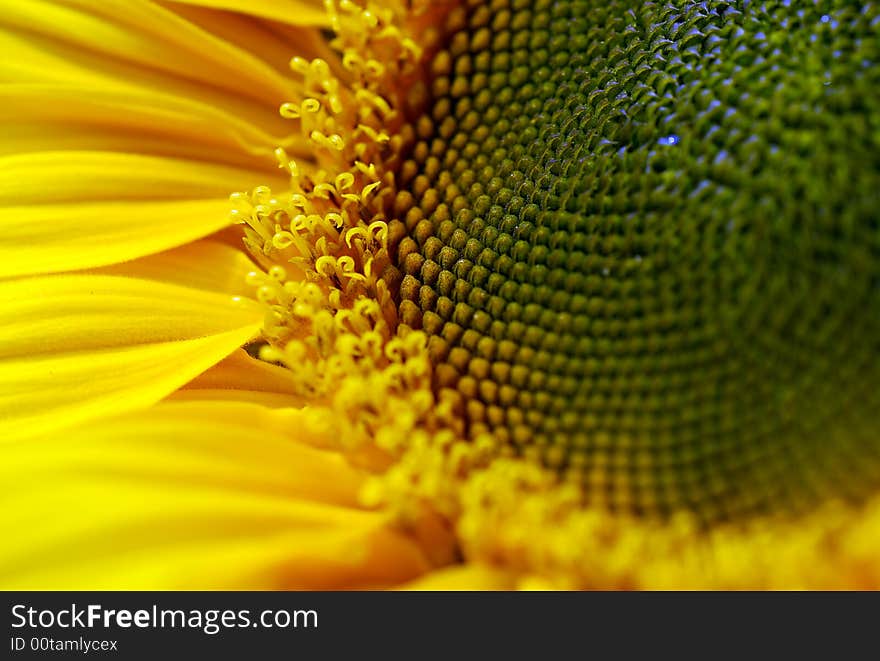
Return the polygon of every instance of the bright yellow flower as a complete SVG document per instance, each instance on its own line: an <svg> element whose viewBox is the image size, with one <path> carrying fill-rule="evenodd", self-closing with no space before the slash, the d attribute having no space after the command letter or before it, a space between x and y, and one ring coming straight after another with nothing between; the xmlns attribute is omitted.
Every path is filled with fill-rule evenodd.
<svg viewBox="0 0 880 661"><path fill-rule="evenodd" d="M0 428L4 542L0 546L0 584L7 588L525 588L880 587L880 307L880 229L876 221L877 160L876 9L830 1L793 25L782 5L713 10L620 2L333 0L14 0L0 13L2 149L0 156Z"/></svg>

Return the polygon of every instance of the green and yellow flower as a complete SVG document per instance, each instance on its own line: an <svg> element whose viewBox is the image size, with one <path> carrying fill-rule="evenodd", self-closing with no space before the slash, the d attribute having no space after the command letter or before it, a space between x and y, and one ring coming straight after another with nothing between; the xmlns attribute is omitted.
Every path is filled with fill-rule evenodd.
<svg viewBox="0 0 880 661"><path fill-rule="evenodd" d="M0 110L5 128L0 144L0 427L4 541L0 546L0 584L8 588L878 588L880 578L880 6L847 0L690 2L478 0L11 0L0 14Z"/></svg>

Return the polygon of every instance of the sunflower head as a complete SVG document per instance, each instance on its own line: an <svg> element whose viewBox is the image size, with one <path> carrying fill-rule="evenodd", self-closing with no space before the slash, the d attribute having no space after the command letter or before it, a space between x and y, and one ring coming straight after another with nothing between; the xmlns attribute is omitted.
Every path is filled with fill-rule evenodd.
<svg viewBox="0 0 880 661"><path fill-rule="evenodd" d="M336 151L335 168L316 186L310 177L294 171L302 213L291 217L292 242L305 240L291 259L318 281L310 323L335 328L328 360L344 367L333 373L339 416L358 421L361 442L387 456L381 487L410 509L418 501L457 520L465 548L476 554L508 553L517 541L485 542L490 526L516 537L557 526L564 530L554 550L522 564L574 564L596 544L595 530L632 522L636 540L660 539L672 550L694 536L693 527L753 526L758 519L805 516L838 500L864 504L880 485L880 315L880 228L876 216L880 166L876 138L878 80L875 11L846 2L817 3L806 9L783 3L656 3L500 0L436 5L420 14L385 15L389 25L361 40L337 20L344 62L357 42L383 66L363 57L347 93L363 101L357 122L331 110L341 88L323 68L317 70L323 100L311 102L325 127L313 139L319 151ZM389 351L363 362L363 347L340 353L336 339L355 346L345 321L378 301L364 327ZM295 367L309 351L284 337L267 355ZM350 379L364 364L383 366L378 380ZM395 57L388 59L387 35L393 35ZM372 9L348 10L372 21ZM530 526L511 524L529 512ZM307 299L297 292L287 310Z"/></svg>
<svg viewBox="0 0 880 661"><path fill-rule="evenodd" d="M14 437L0 470L11 485L2 513L26 533L0 547L14 585L376 587L398 585L426 573L428 587L811 587L880 586L880 25L877 3L818 1L326 0L11 3L0 16L0 41L19 55L0 65L0 113L12 120L0 180L8 183L0 240L0 381L14 393L0 402L0 435ZM437 566L463 566L431 582Z"/></svg>

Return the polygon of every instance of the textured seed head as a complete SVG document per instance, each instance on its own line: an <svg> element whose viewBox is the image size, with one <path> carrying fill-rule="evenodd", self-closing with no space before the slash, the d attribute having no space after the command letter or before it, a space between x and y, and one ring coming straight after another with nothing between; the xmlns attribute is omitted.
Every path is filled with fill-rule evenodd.
<svg viewBox="0 0 880 661"><path fill-rule="evenodd" d="M493 0L472 5L464 22L433 61L433 103L416 126L419 140L400 173L398 266L403 273L398 302L401 322L429 333L436 389L453 392L470 438L490 432L506 446L584 485L593 501L635 513L664 514L684 507L709 522L765 511L799 510L830 497L858 499L880 484L880 73L880 15L876 4L853 2L626 2Z"/></svg>

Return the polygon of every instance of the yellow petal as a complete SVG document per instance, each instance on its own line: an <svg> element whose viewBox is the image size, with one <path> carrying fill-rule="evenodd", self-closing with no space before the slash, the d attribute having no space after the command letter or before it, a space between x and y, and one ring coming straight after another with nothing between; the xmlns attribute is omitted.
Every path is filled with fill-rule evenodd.
<svg viewBox="0 0 880 661"><path fill-rule="evenodd" d="M43 151L0 157L0 218L3 224L14 223L16 219L2 213L2 206L30 204L41 205L109 200L124 201L206 199L222 199L235 190L246 190L261 184L269 183L264 172L198 161L130 153L83 151ZM120 217L117 222L125 222L125 217Z"/></svg>
<svg viewBox="0 0 880 661"><path fill-rule="evenodd" d="M261 424L270 412L249 404L161 404L148 410L103 420L56 435L7 446L0 471L4 488L0 494L0 521L5 529L17 531L0 542L0 584L4 588L172 589L177 588L311 588L378 587L412 579L429 567L421 550L410 538L390 527L383 513L361 510L356 503L362 477L336 454L313 449L293 439L303 430Z"/></svg>
<svg viewBox="0 0 880 661"><path fill-rule="evenodd" d="M118 202L9 206L0 210L0 277L18 276L97 267L121 262L178 246L207 235L229 225L229 202L225 199L152 201L134 203Z"/></svg>
<svg viewBox="0 0 880 661"><path fill-rule="evenodd" d="M280 124L278 133L267 133L277 118L275 108L267 108L255 123L222 107L189 97L170 94L167 90L95 84L78 86L67 81L39 84L30 80L25 83L0 85L0 118L7 130L0 144L0 154L21 153L50 149L97 150L148 153L265 168L266 177L277 176L274 148L283 143L288 152L301 157L307 155L305 148L284 140L284 131L290 131L290 124Z"/></svg>
<svg viewBox="0 0 880 661"><path fill-rule="evenodd" d="M261 312L256 303L196 289L141 279L98 275L59 275L0 282L0 359L79 352L203 337L253 324L260 319Z"/></svg>
<svg viewBox="0 0 880 661"><path fill-rule="evenodd" d="M44 46L53 45L77 50L80 56L68 65L85 63L90 55L98 55L95 70L100 72L102 63L108 66L116 62L128 67L138 67L144 71L160 71L207 86L225 88L242 96L273 103L289 94L292 84L276 70L252 55L202 29L156 3L139 0L71 0L63 4L46 0L8 3L0 17L0 25L5 26L10 33L26 33L29 40L39 39Z"/></svg>
<svg viewBox="0 0 880 661"><path fill-rule="evenodd" d="M289 370L253 358L242 350L232 354L187 385L188 389L236 389L256 391L286 395L292 397L295 392Z"/></svg>
<svg viewBox="0 0 880 661"><path fill-rule="evenodd" d="M0 361L0 436L4 441L29 437L116 412L144 407L160 400L244 342L254 333L254 326L207 337L139 346L90 351L81 353Z"/></svg>
<svg viewBox="0 0 880 661"><path fill-rule="evenodd" d="M256 294L254 287L247 284L246 275L257 268L243 250L211 239L206 239L187 244L179 247L123 263L90 270L91 274L121 276L160 281L213 292L251 298ZM239 235L237 243L242 244Z"/></svg>
<svg viewBox="0 0 880 661"><path fill-rule="evenodd" d="M291 375L289 370L250 357L244 350L239 350L227 357L188 383L176 392L171 394L168 399L176 401L245 401L275 408L287 408L307 404L295 392Z"/></svg>
<svg viewBox="0 0 880 661"><path fill-rule="evenodd" d="M327 26L328 22L328 16L322 2L315 0L310 1L302 0L259 0L252 2L244 0L171 0L171 4L188 4L219 9L223 9L248 14L300 26L304 25Z"/></svg>
<svg viewBox="0 0 880 661"><path fill-rule="evenodd" d="M84 90L101 89L141 95L153 92L179 98L193 99L241 118L251 124L262 126L268 131L282 134L290 129L290 124L279 116L277 109L292 93L277 94L272 99L264 98L256 99L237 90L219 87L140 65L127 60L118 60L85 50L79 46L40 35L11 30L0 25L0 45L6 57L0 59L0 82L14 85L75 86ZM179 63L187 58L172 60L178 70L185 71L186 67Z"/></svg>
<svg viewBox="0 0 880 661"><path fill-rule="evenodd" d="M462 591L511 590L517 588L517 580L515 576L503 570L478 564L470 564L462 566L458 566L440 569L431 572L402 587L407 590L422 591L444 591L457 590Z"/></svg>
<svg viewBox="0 0 880 661"><path fill-rule="evenodd" d="M345 71L340 64L338 70L333 64L339 60L339 53L330 47L330 42L320 28L329 28L328 16L322 6L311 21L301 21L302 15L290 14L282 17L282 21L294 21L289 23L267 18L260 18L255 15L246 16L239 12L187 2L169 2L164 5L180 16L216 36L259 58L289 78L291 74L290 61L293 54L308 59L321 58L330 64L334 72ZM241 9L246 12L251 3L242 3ZM318 1L315 6L321 5Z"/></svg>
<svg viewBox="0 0 880 661"><path fill-rule="evenodd" d="M174 392L168 396L167 401L180 402L246 402L272 408L285 408L302 403L300 399L295 399L283 394L251 390L213 389L202 388L196 389L184 388Z"/></svg>
<svg viewBox="0 0 880 661"><path fill-rule="evenodd" d="M306 405L305 401L295 393L292 376L289 370L252 358L243 349L232 354L171 395L169 399L177 401L247 401L269 407L282 408Z"/></svg>
<svg viewBox="0 0 880 661"><path fill-rule="evenodd" d="M63 275L0 282L0 439L37 435L95 417L149 405L161 399L248 341L259 329L262 313L255 303L197 289L133 278L92 275Z"/></svg>

